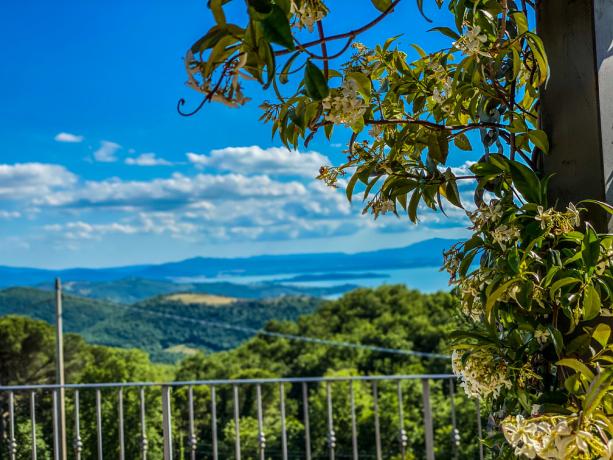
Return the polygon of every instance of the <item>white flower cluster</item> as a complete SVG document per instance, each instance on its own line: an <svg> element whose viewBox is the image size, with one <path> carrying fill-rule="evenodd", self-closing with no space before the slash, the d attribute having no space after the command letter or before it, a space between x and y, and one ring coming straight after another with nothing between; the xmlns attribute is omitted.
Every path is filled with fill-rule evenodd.
<svg viewBox="0 0 613 460"><path fill-rule="evenodd" d="M327 15L329 10L321 0L301 0L299 6L295 0L292 0L291 5L291 13L295 16L296 20L295 24L298 29L303 29L305 28L312 32L315 23L323 19Z"/></svg>
<svg viewBox="0 0 613 460"><path fill-rule="evenodd" d="M495 228L492 232L492 236L495 242L501 246L503 250L506 250L507 246L511 243L515 242L520 236L520 232L518 228L513 226L509 226L504 224Z"/></svg>
<svg viewBox="0 0 613 460"><path fill-rule="evenodd" d="M443 80L442 88L434 88L432 97L433 101L437 104L442 105L448 100L451 94L452 90L452 86L453 82L451 78L448 77ZM443 107L443 111L447 111L450 109L447 107Z"/></svg>
<svg viewBox="0 0 613 460"><path fill-rule="evenodd" d="M452 355L452 364L453 372L462 379L462 386L469 397L476 398L483 400L490 397L497 398L503 389L510 389L512 384L507 375L507 366L501 360L496 360L492 354L484 350L478 350L463 358L463 353L455 349Z"/></svg>
<svg viewBox="0 0 613 460"><path fill-rule="evenodd" d="M545 210L542 205L537 207L537 214L535 220L539 221L541 229L545 230L549 230L556 235L570 232L580 225L580 212L571 202L565 212L560 212L552 208Z"/></svg>
<svg viewBox="0 0 613 460"><path fill-rule="evenodd" d="M503 209L501 204L497 200L493 200L487 205L483 205L473 212L467 214L472 222L474 230L480 230L488 224L497 222L503 217Z"/></svg>
<svg viewBox="0 0 613 460"><path fill-rule="evenodd" d="M350 128L364 114L367 108L367 104L358 96L358 85L353 79L346 79L342 87L333 94L331 94L324 99L322 104L323 108L326 112L325 119L336 124L344 124Z"/></svg>
<svg viewBox="0 0 613 460"><path fill-rule="evenodd" d="M395 202L390 200L376 200L372 202L372 211L376 219L380 215L390 213L395 211L396 207Z"/></svg>
<svg viewBox="0 0 613 460"><path fill-rule="evenodd" d="M589 430L572 430L577 416L567 416L537 417L533 419L526 419L520 415L507 417L502 423L502 430L506 439L515 450L516 455L533 459L537 458L549 460L567 460L581 458L598 458L598 460L611 460L613 456L613 439L605 441L600 436L596 436Z"/></svg>
<svg viewBox="0 0 613 460"><path fill-rule="evenodd" d="M474 26L473 28L468 30L457 42L453 42L453 46L468 55L475 56L480 54L483 55L488 55L481 50L482 45L487 42L487 35L481 34L481 30L480 26Z"/></svg>

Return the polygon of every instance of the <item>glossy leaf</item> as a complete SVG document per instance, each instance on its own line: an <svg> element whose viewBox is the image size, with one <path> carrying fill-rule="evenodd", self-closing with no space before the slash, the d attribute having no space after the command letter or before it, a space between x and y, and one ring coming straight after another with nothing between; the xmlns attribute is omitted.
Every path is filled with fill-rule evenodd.
<svg viewBox="0 0 613 460"><path fill-rule="evenodd" d="M329 92L329 88L322 71L314 64L310 61L307 60L304 79L306 95L315 100L321 100L328 96Z"/></svg>

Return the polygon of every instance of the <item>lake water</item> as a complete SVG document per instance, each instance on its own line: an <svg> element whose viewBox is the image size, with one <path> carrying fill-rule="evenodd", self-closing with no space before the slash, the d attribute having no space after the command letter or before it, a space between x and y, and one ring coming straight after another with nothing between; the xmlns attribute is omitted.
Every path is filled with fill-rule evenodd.
<svg viewBox="0 0 613 460"><path fill-rule="evenodd" d="M300 286L327 287L345 284L353 284L365 287L374 287L385 284L404 284L411 288L417 289L423 292L432 292L440 290L449 291L448 273L439 271L439 267L420 267L418 268L386 270L369 269L368 272L386 276L386 277L338 279L324 279L313 281L295 281L290 279L300 274L296 273L279 275L253 276L222 275L214 278L197 277L177 279L176 281L185 282L207 282L224 281L233 283L244 284L258 283L275 281L280 283ZM343 270L343 274L357 274L364 273L364 270L354 272Z"/></svg>

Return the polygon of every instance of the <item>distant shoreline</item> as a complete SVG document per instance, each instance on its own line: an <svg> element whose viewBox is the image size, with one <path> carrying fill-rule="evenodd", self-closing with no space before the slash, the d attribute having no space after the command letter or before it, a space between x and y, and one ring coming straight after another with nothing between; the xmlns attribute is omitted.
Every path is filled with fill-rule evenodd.
<svg viewBox="0 0 613 460"><path fill-rule="evenodd" d="M344 273L330 272L332 273L304 274L296 275L289 278L281 278L271 281L276 283L299 282L307 282L328 281L345 280L368 279L382 279L391 277L388 274L364 272L365 273Z"/></svg>

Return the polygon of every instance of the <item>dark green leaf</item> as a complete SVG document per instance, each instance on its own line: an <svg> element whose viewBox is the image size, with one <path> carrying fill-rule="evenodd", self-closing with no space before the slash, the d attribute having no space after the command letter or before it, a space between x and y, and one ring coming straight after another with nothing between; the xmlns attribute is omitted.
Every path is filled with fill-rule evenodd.
<svg viewBox="0 0 613 460"><path fill-rule="evenodd" d="M293 50L295 49L294 41L288 19L282 8L275 4L273 4L269 13L259 16L259 21L263 28L265 37L269 42L278 44L288 49Z"/></svg>
<svg viewBox="0 0 613 460"><path fill-rule="evenodd" d="M435 27L429 30L430 31L437 31L450 38L454 40L458 40L460 39L460 35L459 34L448 27Z"/></svg>
<svg viewBox="0 0 613 460"><path fill-rule="evenodd" d="M587 267L594 267L597 265L600 255L600 243L597 234L592 226L588 223L586 223L586 231L582 242L581 251L581 256L584 262Z"/></svg>
<svg viewBox="0 0 613 460"><path fill-rule="evenodd" d="M514 186L519 193L528 201L533 203L542 204L542 200L540 182L537 175L528 167L516 161L508 161L509 167Z"/></svg>
<svg viewBox="0 0 613 460"><path fill-rule="evenodd" d="M307 61L306 65L304 81L305 85L306 94L314 100L323 100L329 93L329 88L322 71L315 65L311 61Z"/></svg>
<svg viewBox="0 0 613 460"><path fill-rule="evenodd" d="M389 0L371 0L372 4L380 11L382 12L386 12L390 7L393 1Z"/></svg>
<svg viewBox="0 0 613 460"><path fill-rule="evenodd" d="M459 148L464 151L470 151L472 150L472 146L468 138L465 134L461 134L454 137L454 144Z"/></svg>

